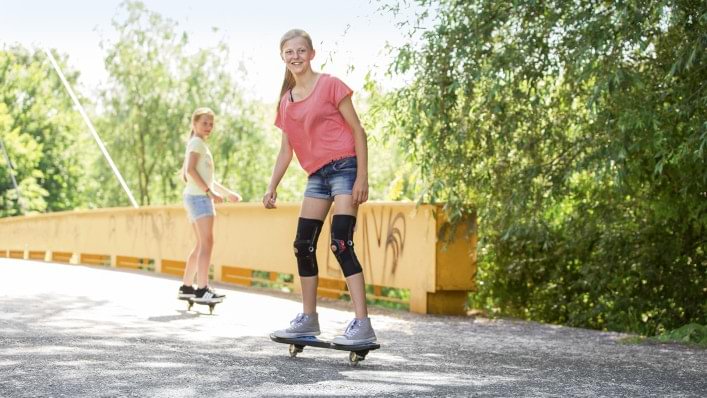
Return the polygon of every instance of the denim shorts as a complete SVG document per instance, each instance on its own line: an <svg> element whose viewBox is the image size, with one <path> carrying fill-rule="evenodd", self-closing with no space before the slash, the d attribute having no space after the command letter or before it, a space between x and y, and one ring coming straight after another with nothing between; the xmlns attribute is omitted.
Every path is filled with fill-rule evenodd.
<svg viewBox="0 0 707 398"><path fill-rule="evenodd" d="M197 195L183 194L184 204L190 221L193 222L203 217L215 215L213 201L206 195Z"/></svg>
<svg viewBox="0 0 707 398"><path fill-rule="evenodd" d="M341 159L335 160L322 167L309 176L304 196L313 198L333 200L336 195L351 195L357 172L357 162L356 157L347 157Z"/></svg>

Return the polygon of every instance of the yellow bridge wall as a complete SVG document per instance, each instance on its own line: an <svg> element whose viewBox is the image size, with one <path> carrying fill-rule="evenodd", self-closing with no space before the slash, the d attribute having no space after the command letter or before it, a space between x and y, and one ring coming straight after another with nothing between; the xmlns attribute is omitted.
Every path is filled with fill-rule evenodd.
<svg viewBox="0 0 707 398"><path fill-rule="evenodd" d="M445 221L438 206L396 202L372 202L360 207L354 241L357 255L363 267L366 283L374 286L410 289L410 311L421 313L463 314L468 292L475 288L474 279L476 271L476 234L469 235L460 228L455 240L449 244L440 240L438 235ZM140 208L115 208L65 212L0 219L0 256L77 263L137 266L141 259L152 260L156 272L177 273L166 265L184 261L195 243L194 233L182 206L153 206ZM292 287L298 290L297 268L292 246L299 212L299 204L279 204L276 210L267 210L255 203L217 204L215 223L215 243L212 261L214 281L234 282L224 271L236 268L294 275ZM329 234L330 214L321 235L317 253L319 262L320 278L344 282L344 278L335 257L329 249Z"/></svg>

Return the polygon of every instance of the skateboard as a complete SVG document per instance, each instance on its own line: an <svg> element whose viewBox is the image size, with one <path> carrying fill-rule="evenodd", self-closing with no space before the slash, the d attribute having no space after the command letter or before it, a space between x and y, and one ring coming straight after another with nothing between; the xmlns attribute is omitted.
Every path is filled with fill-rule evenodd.
<svg viewBox="0 0 707 398"><path fill-rule="evenodd" d="M210 302L207 303L194 301L193 298L186 298L178 297L179 300L186 301L188 302L187 309L189 311L191 310L194 304L203 305L208 305L209 307L209 313L211 316L216 305L216 304L220 303L224 300L220 298L220 301Z"/></svg>
<svg viewBox="0 0 707 398"><path fill-rule="evenodd" d="M278 343L289 344L289 353L292 358L296 357L298 353L301 353L307 346L345 351L349 351L349 363L353 366L357 366L359 362L364 360L369 352L380 348L380 345L376 343L368 343L356 345L341 345L320 339L314 336L308 336L293 338L281 338L271 334L270 339Z"/></svg>

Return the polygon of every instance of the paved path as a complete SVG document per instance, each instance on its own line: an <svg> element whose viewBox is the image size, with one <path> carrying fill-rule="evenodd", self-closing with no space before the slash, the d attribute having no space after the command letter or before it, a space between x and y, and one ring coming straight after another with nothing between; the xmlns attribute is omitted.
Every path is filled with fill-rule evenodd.
<svg viewBox="0 0 707 398"><path fill-rule="evenodd" d="M271 330L282 327L301 308L296 297L285 293L221 287L228 297L210 317L207 307L197 306L201 313L186 311L186 303L174 299L179 282L175 279L143 273L0 258L0 397L103 397L122 396L175 397L420 396L696 396L707 396L707 351L672 345L627 345L620 342L623 335L509 320L415 315L403 312L372 308L372 320L383 349L371 353L357 368L349 366L345 352L308 348L296 358L289 358L286 345L272 343L267 336ZM324 338L340 333L351 316L347 302L323 301L319 309Z"/></svg>

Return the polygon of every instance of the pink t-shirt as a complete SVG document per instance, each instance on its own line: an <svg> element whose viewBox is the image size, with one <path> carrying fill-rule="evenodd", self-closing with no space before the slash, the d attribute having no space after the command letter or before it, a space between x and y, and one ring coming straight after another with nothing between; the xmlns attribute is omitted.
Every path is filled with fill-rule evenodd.
<svg viewBox="0 0 707 398"><path fill-rule="evenodd" d="M326 74L320 74L314 88L308 97L294 102L290 101L289 91L281 98L279 112L274 124L285 133L303 169L310 175L331 161L355 155L353 132L338 109L340 102L346 97L352 94L352 90L337 78Z"/></svg>

